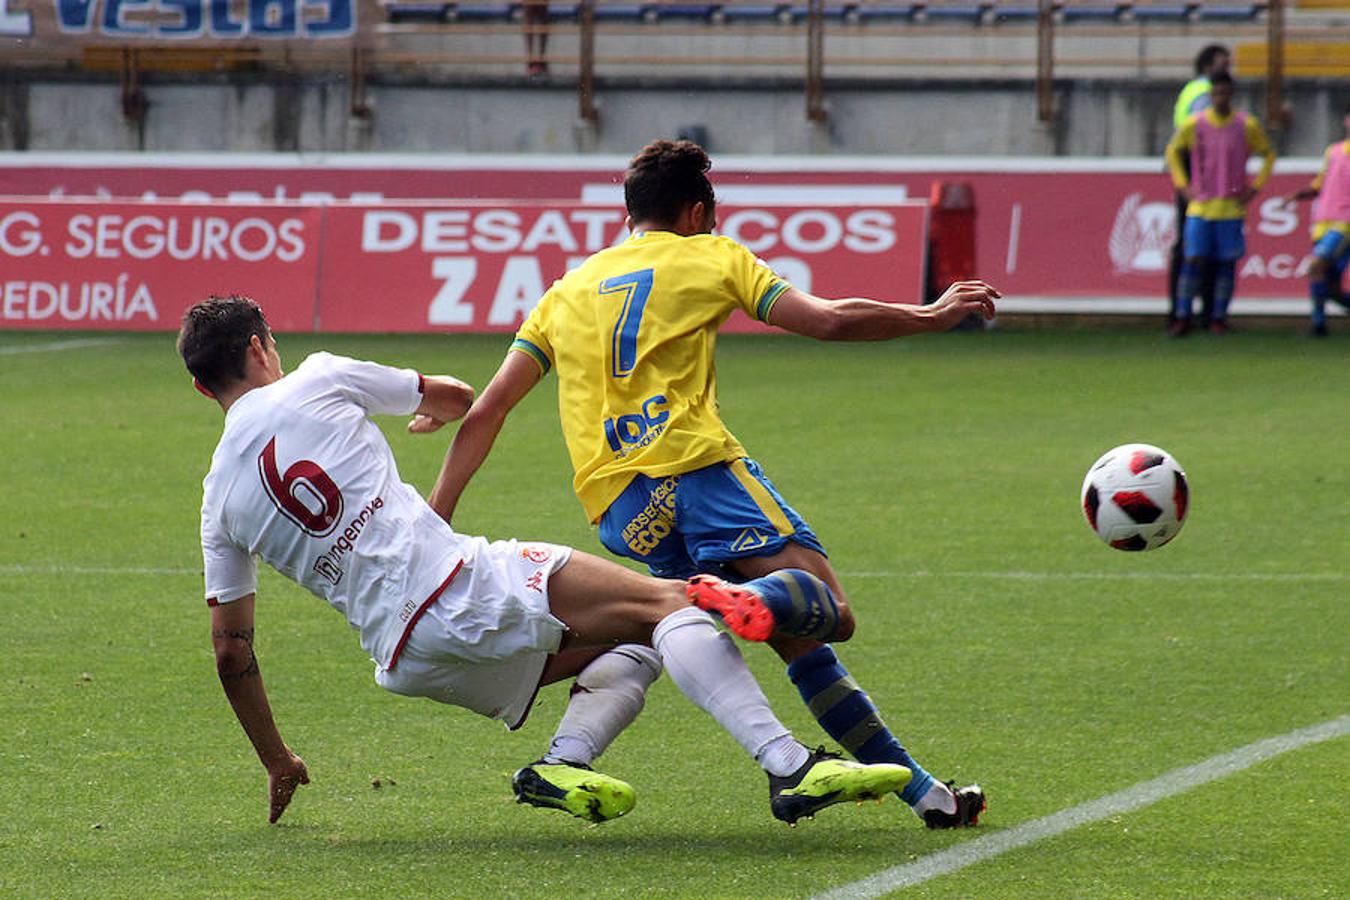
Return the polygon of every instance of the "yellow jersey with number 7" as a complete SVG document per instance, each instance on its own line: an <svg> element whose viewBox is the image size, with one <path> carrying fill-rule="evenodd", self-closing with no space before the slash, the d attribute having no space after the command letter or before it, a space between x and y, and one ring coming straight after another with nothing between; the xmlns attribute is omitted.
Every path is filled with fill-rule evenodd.
<svg viewBox="0 0 1350 900"><path fill-rule="evenodd" d="M519 329L511 349L529 355L545 373L552 369L557 373L560 420L574 471L574 488L591 522L595 522L637 473L655 477L677 474L745 456L745 451L719 419L714 358L717 330L736 308L765 322L774 303L789 286L742 245L726 237L653 231L633 234L623 243L597 253L553 284Z"/></svg>

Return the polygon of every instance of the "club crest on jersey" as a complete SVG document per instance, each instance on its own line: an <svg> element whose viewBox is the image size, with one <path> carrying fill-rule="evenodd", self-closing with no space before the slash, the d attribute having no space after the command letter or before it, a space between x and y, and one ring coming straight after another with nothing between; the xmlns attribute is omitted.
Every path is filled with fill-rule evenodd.
<svg viewBox="0 0 1350 900"><path fill-rule="evenodd" d="M521 557L537 564L542 564L548 562L551 557L551 552L544 548L533 546L523 546L520 551Z"/></svg>

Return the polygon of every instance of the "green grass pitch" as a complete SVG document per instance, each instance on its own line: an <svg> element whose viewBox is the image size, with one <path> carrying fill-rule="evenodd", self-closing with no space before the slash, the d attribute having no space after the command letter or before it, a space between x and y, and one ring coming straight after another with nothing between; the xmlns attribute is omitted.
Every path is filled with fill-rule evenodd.
<svg viewBox="0 0 1350 900"><path fill-rule="evenodd" d="M1350 358L1344 334L1319 343L1268 330L1169 342L1152 330L1007 330L861 346L820 345L790 337L723 337L718 358L724 418L829 547L859 617L859 633L839 653L911 750L937 776L982 782L991 805L978 831L928 833L899 801L831 809L791 830L769 817L765 778L735 744L661 679L639 721L599 763L638 788L636 811L601 827L511 802L509 773L542 753L565 700L565 686L547 689L521 732L455 709L379 690L354 635L327 606L267 570L259 582L258 656L283 735L308 762L312 778L277 827L266 825L265 778L216 681L199 576L199 487L221 424L219 410L193 392L167 335L80 335L91 343L46 350L72 335L0 332L0 513L0 895L22 897L573 897L805 897L1072 806L1258 740L1350 712ZM1346 739L1301 749L1132 813L1085 826L909 889L924 897L1343 897L1350 883ZM457 526L491 536L548 539L603 553L572 494L551 379L521 406L462 504ZM1083 471L1104 449L1130 440L1160 444L1182 461L1192 481L1192 517L1173 544L1147 555L1110 551L1087 530L1076 502ZM288 366L318 348L487 382L507 344L504 336L280 336ZM742 645L777 711L805 742L824 740L767 650ZM425 490L432 483L449 436L411 436L386 421L404 478Z"/></svg>

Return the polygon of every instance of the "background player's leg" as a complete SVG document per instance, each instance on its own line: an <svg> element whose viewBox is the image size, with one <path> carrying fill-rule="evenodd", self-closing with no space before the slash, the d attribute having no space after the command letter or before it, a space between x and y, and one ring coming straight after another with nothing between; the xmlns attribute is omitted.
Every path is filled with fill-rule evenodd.
<svg viewBox="0 0 1350 900"><path fill-rule="evenodd" d="M932 805L951 813L957 804L949 789L920 766L887 727L874 703L847 671L830 645L798 638L772 638L769 643L788 665L788 675L812 714L826 732L861 763L885 762L903 765L910 769L913 777L900 796L921 814ZM762 577L783 568L800 568L817 576L829 586L840 609L841 626L846 617L851 634L853 620L836 574L825 555L792 542L771 556L743 558L727 564L746 578Z"/></svg>
<svg viewBox="0 0 1350 900"><path fill-rule="evenodd" d="M1186 210L1189 202L1183 194L1176 192L1176 215L1175 234L1169 257L1168 284L1168 306L1166 319L1169 326L1173 322L1179 295L1181 270L1184 263L1184 243L1183 239Z"/></svg>
<svg viewBox="0 0 1350 900"><path fill-rule="evenodd" d="M1327 335L1326 314L1326 304L1331 294L1331 282L1329 268L1325 259L1318 257L1313 260L1308 273L1310 294L1312 306L1309 333L1315 336L1323 336Z"/></svg>
<svg viewBox="0 0 1350 900"><path fill-rule="evenodd" d="M1228 311L1234 293L1236 273L1236 260L1217 260L1213 262L1214 274L1214 295L1213 312L1210 322L1211 331L1222 334L1225 330Z"/></svg>

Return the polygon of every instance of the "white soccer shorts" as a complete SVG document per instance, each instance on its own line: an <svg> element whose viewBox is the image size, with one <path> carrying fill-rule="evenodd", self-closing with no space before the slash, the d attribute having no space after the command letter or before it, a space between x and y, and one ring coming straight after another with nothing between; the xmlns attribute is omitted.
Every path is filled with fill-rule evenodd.
<svg viewBox="0 0 1350 900"><path fill-rule="evenodd" d="M485 538L472 538L463 567L448 587L420 618L392 669L378 668L375 681L390 692L461 706L488 717L500 719L512 730L523 724L535 696L547 657L558 650L566 626L549 612L548 578L569 560L572 548L553 544L509 540L489 543Z"/></svg>

